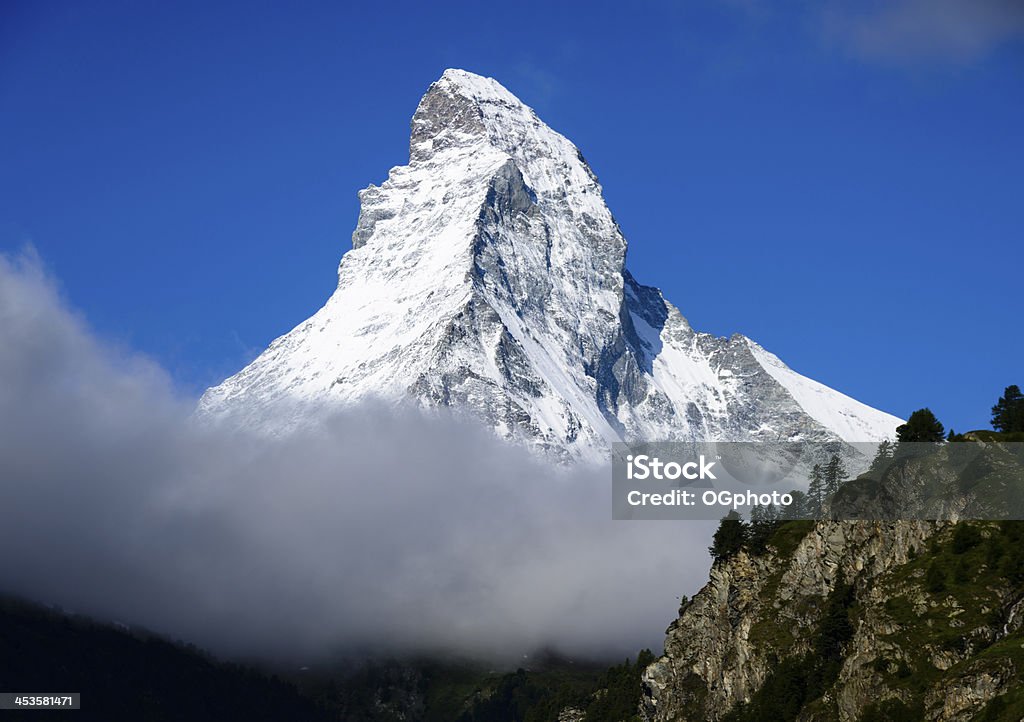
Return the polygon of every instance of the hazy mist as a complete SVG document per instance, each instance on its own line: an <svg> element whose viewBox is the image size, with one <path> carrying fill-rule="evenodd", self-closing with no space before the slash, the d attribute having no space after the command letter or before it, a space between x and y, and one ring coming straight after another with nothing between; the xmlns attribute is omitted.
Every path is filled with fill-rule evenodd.
<svg viewBox="0 0 1024 722"><path fill-rule="evenodd" d="M158 364L103 343L65 303L35 258L0 258L0 590L112 621L142 626L227 654L303 659L328 652L381 653L455 652L502 660L548 646L573 655L625 655L647 645L657 649L682 593L691 593L707 579L709 522L612 522L608 469L553 470L521 449L511 448L470 422L371 404L331 416L321 428L274 439L201 427L190 419L195 400L181 396Z"/></svg>

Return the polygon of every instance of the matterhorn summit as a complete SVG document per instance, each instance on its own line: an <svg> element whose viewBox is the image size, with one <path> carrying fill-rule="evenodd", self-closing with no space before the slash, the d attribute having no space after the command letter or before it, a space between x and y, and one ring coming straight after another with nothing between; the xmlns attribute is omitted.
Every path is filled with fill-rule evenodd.
<svg viewBox="0 0 1024 722"><path fill-rule="evenodd" d="M570 457L599 455L617 440L875 441L890 436L900 421L794 372L773 355L742 335L721 338L695 331L657 289L638 284L625 268L626 241L603 199L601 186L577 148L493 79L450 68L425 93L412 119L409 164L391 169L387 181L360 191L361 210L351 247L339 264L337 289L316 314L273 342L254 362L201 397L199 415L274 432L314 421L322 410L373 398L461 409L479 418L502 436Z"/></svg>

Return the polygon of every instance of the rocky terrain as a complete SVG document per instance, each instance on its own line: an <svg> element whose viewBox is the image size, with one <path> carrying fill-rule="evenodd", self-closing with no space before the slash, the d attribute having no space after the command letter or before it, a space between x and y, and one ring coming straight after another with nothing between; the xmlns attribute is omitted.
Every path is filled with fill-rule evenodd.
<svg viewBox="0 0 1024 722"><path fill-rule="evenodd" d="M338 269L338 287L321 310L276 341L250 365L203 396L198 415L205 420L232 420L244 426L279 433L316 419L318 409L349 405L370 397L460 410L475 415L500 435L569 458L607 458L608 445L619 440L669 440L876 441L891 433L898 420L792 371L775 356L742 335L723 338L699 332L654 288L640 284L625 267L627 242L604 201L600 183L578 149L496 81L461 70L448 70L425 93L412 119L409 164L391 169L386 182L360 191L361 211L351 244Z"/></svg>
<svg viewBox="0 0 1024 722"><path fill-rule="evenodd" d="M1020 720L1024 715L1024 559L1024 521L861 521L790 521L778 527L763 554L742 551L713 565L708 584L681 608L680 616L668 629L664 655L645 670L642 718L650 722L692 720ZM935 459L899 461L875 484L906 489L911 480L935 474ZM996 444L989 458L1003 458ZM971 516L972 506L961 504L960 511Z"/></svg>

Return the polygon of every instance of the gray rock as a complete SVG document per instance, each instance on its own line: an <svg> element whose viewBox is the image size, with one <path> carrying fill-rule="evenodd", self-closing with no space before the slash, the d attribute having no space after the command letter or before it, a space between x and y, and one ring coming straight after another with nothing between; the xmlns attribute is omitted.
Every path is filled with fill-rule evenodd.
<svg viewBox="0 0 1024 722"><path fill-rule="evenodd" d="M891 434L899 421L796 374L745 336L722 338L697 332L657 289L639 284L625 268L626 241L605 203L596 177L574 144L545 125L536 114L493 80L450 69L425 93L412 119L409 165L392 169L386 182L360 191L361 210L350 250L340 262L338 289L316 315L275 341L253 363L203 396L197 414L206 420L227 419L276 434L316 421L318 410L348 405L370 397L413 401L427 407L450 407L476 416L503 436L567 458L606 458L610 444L619 440L695 440L876 441Z"/></svg>

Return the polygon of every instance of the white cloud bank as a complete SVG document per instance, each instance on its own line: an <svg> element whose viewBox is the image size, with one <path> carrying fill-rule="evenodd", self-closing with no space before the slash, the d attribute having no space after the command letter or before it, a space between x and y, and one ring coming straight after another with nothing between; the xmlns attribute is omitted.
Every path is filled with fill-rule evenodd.
<svg viewBox="0 0 1024 722"><path fill-rule="evenodd" d="M194 400L178 397L165 373L155 363L110 349L65 305L33 257L0 260L0 589L107 619L144 626L227 654L306 658L327 652L392 654L448 651L501 660L549 646L573 655L620 655L659 644L682 592L690 593L707 578L709 523L612 522L609 473L600 468L553 472L527 453L507 446L468 422L368 406L335 415L317 431L273 441L219 429L200 430L188 420Z"/></svg>

